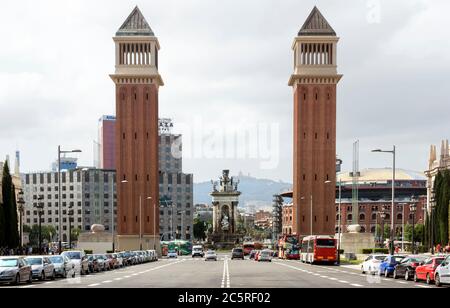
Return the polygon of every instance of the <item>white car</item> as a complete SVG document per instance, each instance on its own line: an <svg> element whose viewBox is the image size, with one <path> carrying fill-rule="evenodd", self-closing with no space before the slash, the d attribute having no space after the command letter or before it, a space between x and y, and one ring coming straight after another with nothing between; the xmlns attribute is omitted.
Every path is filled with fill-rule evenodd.
<svg viewBox="0 0 450 308"><path fill-rule="evenodd" d="M177 251L173 250L169 250L171 251L168 251L167 257L170 258L177 258L178 256Z"/></svg>
<svg viewBox="0 0 450 308"><path fill-rule="evenodd" d="M66 257L68 257L74 265L76 273L78 273L82 275L88 274L89 272L89 264L86 255L84 251L65 251L61 253L61 256Z"/></svg>
<svg viewBox="0 0 450 308"><path fill-rule="evenodd" d="M444 284L450 284L450 256L447 256L447 257L437 268L435 272L435 285L439 287L443 285Z"/></svg>
<svg viewBox="0 0 450 308"><path fill-rule="evenodd" d="M208 250L206 253L205 257L205 261L207 261L212 260L217 261L217 255L215 251L213 250Z"/></svg>
<svg viewBox="0 0 450 308"><path fill-rule="evenodd" d="M202 246L193 246L192 253L192 258L198 257L197 256L202 258L204 257L204 253L203 248Z"/></svg>
<svg viewBox="0 0 450 308"><path fill-rule="evenodd" d="M53 281L56 277L56 271L54 266L48 257L40 256L29 256L31 257L26 257L26 260L29 265L31 265L33 278L43 281L49 278Z"/></svg>
<svg viewBox="0 0 450 308"><path fill-rule="evenodd" d="M258 258L258 262L272 262L272 260L273 252L270 250L262 250L259 255Z"/></svg>
<svg viewBox="0 0 450 308"><path fill-rule="evenodd" d="M379 272L380 264L384 261L387 256L388 255L378 254L372 254L367 257L361 265L361 271L363 274L367 273L371 274L375 274Z"/></svg>

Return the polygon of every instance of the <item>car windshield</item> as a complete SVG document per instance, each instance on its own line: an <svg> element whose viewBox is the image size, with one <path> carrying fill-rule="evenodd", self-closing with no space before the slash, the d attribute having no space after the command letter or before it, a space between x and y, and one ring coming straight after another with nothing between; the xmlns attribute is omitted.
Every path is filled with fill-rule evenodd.
<svg viewBox="0 0 450 308"><path fill-rule="evenodd" d="M95 255L96 259L99 259L102 260L106 258L102 255Z"/></svg>
<svg viewBox="0 0 450 308"><path fill-rule="evenodd" d="M28 264L33 265L42 265L42 260L43 262L42 258L27 258L27 260Z"/></svg>
<svg viewBox="0 0 450 308"><path fill-rule="evenodd" d="M208 251L207 253L211 255L215 254L215 252L213 251Z"/></svg>
<svg viewBox="0 0 450 308"><path fill-rule="evenodd" d="M172 250L170 251L168 252L170 253L175 253L177 252Z"/></svg>
<svg viewBox="0 0 450 308"><path fill-rule="evenodd" d="M419 263L425 261L426 259L427 258L415 257L414 258L410 258L409 262L415 263Z"/></svg>
<svg viewBox="0 0 450 308"><path fill-rule="evenodd" d="M235 251L234 252L238 253L242 253L244 251L242 249L238 248L233 250Z"/></svg>
<svg viewBox="0 0 450 308"><path fill-rule="evenodd" d="M0 267L17 267L18 260L16 259L0 259Z"/></svg>
<svg viewBox="0 0 450 308"><path fill-rule="evenodd" d="M79 252L64 252L65 255L69 257L69 259L81 259L81 253Z"/></svg>
<svg viewBox="0 0 450 308"><path fill-rule="evenodd" d="M49 258L52 263L63 263L64 261L63 257L59 256L54 256Z"/></svg>
<svg viewBox="0 0 450 308"><path fill-rule="evenodd" d="M375 256L374 259L381 261L383 261L385 258L385 256Z"/></svg>

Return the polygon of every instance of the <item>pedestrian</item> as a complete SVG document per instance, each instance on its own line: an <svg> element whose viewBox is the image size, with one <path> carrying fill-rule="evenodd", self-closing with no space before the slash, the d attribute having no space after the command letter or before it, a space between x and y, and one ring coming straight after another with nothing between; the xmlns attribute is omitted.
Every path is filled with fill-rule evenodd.
<svg viewBox="0 0 450 308"><path fill-rule="evenodd" d="M398 244L395 248L395 254L399 254L399 247Z"/></svg>
<svg viewBox="0 0 450 308"><path fill-rule="evenodd" d="M441 244L438 244L436 247L436 249L437 253L441 253Z"/></svg>

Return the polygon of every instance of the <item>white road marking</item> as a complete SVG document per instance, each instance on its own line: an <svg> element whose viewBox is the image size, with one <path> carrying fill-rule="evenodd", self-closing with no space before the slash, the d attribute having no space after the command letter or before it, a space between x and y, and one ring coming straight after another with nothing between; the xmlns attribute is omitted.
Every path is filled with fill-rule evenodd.
<svg viewBox="0 0 450 308"><path fill-rule="evenodd" d="M416 285L416 287L425 288L432 288L430 286L420 285Z"/></svg>
<svg viewBox="0 0 450 308"><path fill-rule="evenodd" d="M114 281L108 280L101 282L104 284L112 283Z"/></svg>
<svg viewBox="0 0 450 308"><path fill-rule="evenodd" d="M363 285L355 284L351 284L351 286L358 287L363 287Z"/></svg>
<svg viewBox="0 0 450 308"><path fill-rule="evenodd" d="M228 258L226 257L225 256L224 262L224 266L223 275L222 279L221 288L230 288L230 278L228 262Z"/></svg>
<svg viewBox="0 0 450 308"><path fill-rule="evenodd" d="M342 280L341 280L337 281L341 283L347 284L350 282Z"/></svg>
<svg viewBox="0 0 450 308"><path fill-rule="evenodd" d="M122 278L130 278L132 276L125 276Z"/></svg>
<svg viewBox="0 0 450 308"><path fill-rule="evenodd" d="M55 282L46 282L43 284L53 284Z"/></svg>
<svg viewBox="0 0 450 308"><path fill-rule="evenodd" d="M98 283L93 283L95 284L88 285L88 287L93 287L101 285Z"/></svg>
<svg viewBox="0 0 450 308"><path fill-rule="evenodd" d="M113 280L118 281L119 281L123 279L124 278L116 278Z"/></svg>
<svg viewBox="0 0 450 308"><path fill-rule="evenodd" d="M20 287L21 288L31 288L37 286L35 285L29 285Z"/></svg>
<svg viewBox="0 0 450 308"><path fill-rule="evenodd" d="M407 282L399 281L397 281L397 283L402 284L407 284Z"/></svg>

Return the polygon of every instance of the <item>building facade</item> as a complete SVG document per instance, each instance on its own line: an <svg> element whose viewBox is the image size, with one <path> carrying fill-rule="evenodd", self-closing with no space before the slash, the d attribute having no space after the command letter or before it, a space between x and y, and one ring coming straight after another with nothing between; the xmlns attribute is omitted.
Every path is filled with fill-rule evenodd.
<svg viewBox="0 0 450 308"><path fill-rule="evenodd" d="M22 174L21 177L24 194L25 204L23 223L31 227L39 223L39 215L36 207L43 204L43 213L41 223L44 225L54 226L58 232L54 237L54 241L58 241L59 227L59 210L62 209L62 242L68 242L69 236L69 219L71 219L71 228L89 232L92 224L103 224L108 232L116 227L113 223L113 215L116 220L116 214L117 203L115 189L116 191L116 176L114 170L90 169L85 168L61 172L61 207L59 206L58 191L58 172L43 172ZM69 210L73 210L73 215L69 215L71 211Z"/></svg>
<svg viewBox="0 0 450 308"><path fill-rule="evenodd" d="M347 226L351 225L354 219L361 227L361 232L374 234L377 226L383 225L387 226L391 226L392 186L392 169L386 168L382 169L368 169L362 170L358 182L358 208L355 212L359 217L354 217L352 197L353 185L353 178L349 172L343 172L337 175L341 182L341 220L342 232L347 232ZM400 235L402 231L403 225L412 224L413 220L415 224L424 223L426 207L426 179L422 174L418 172L400 169L396 169L394 219L396 234ZM413 216L409 208L413 202L416 206L416 212ZM338 232L339 220L339 214L336 215L336 222L335 231ZM338 214L339 208L338 193L336 199L336 210ZM383 222L380 213L385 212L385 218Z"/></svg>
<svg viewBox="0 0 450 308"><path fill-rule="evenodd" d="M293 43L294 57L294 72L289 81L289 85L293 87L294 99L294 146L293 233L302 236L312 233L318 235L329 235L334 234L336 167L336 103L337 85L342 76L337 73L337 44L339 40L335 32L317 8L315 7L299 32Z"/></svg>
<svg viewBox="0 0 450 308"><path fill-rule="evenodd" d="M431 146L428 164L428 170L424 172L427 179L427 209L428 213L431 213L432 205L432 201L434 198L434 186L435 178L439 171L446 170L450 170L450 149L448 140L443 140L441 144L440 154L438 157L437 147L434 145Z"/></svg>
<svg viewBox="0 0 450 308"><path fill-rule="evenodd" d="M115 135L116 117L112 116L104 115L99 119L98 128L99 158L98 156L99 169L115 170L115 140Z"/></svg>
<svg viewBox="0 0 450 308"><path fill-rule="evenodd" d="M159 87L164 84L158 70L158 52L160 48L158 40L137 6L117 32L114 38L116 53L115 73L111 77L116 86L116 162L118 193L118 248L122 250L159 247L159 194L158 135L158 97Z"/></svg>

